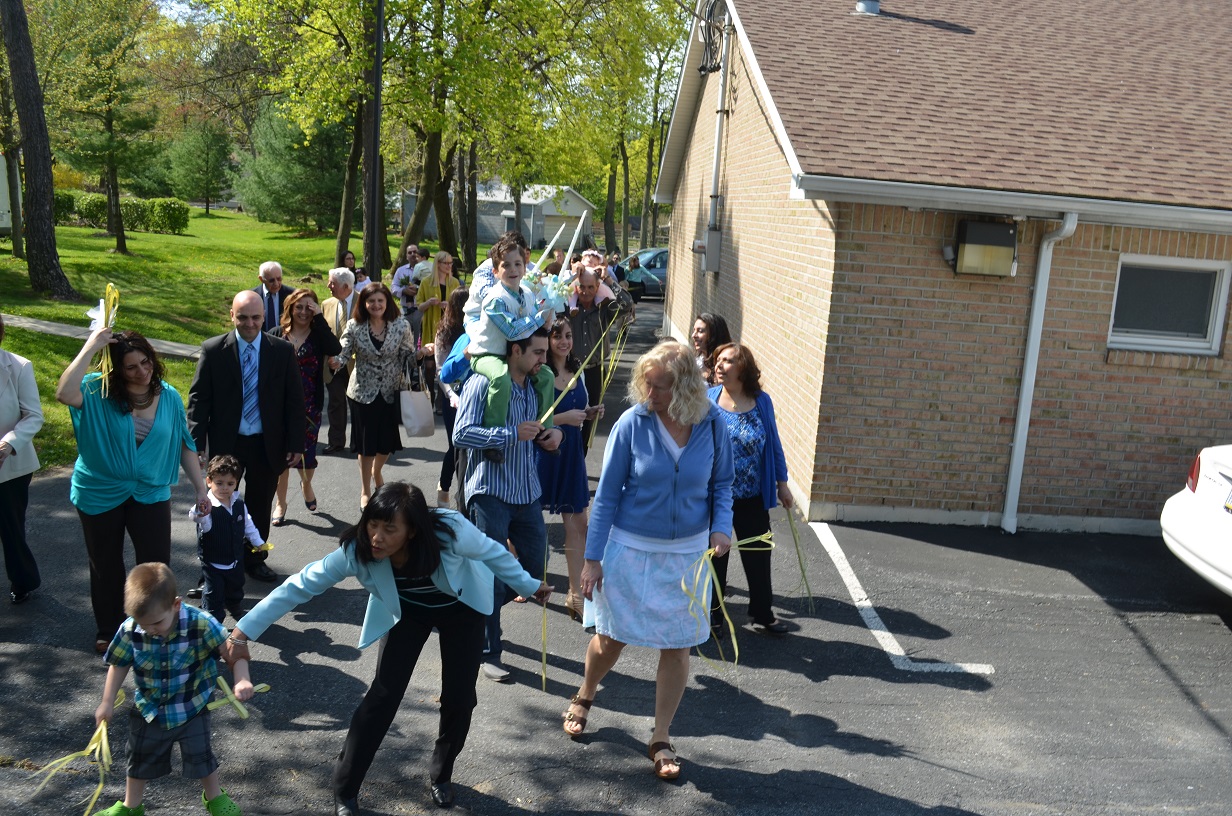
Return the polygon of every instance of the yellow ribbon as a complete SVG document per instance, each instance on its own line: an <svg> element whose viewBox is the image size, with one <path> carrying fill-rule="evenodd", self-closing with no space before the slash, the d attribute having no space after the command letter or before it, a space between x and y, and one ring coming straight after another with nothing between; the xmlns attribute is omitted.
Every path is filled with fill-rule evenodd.
<svg viewBox="0 0 1232 816"><path fill-rule="evenodd" d="M119 289L112 283L107 283L103 302L104 312L100 319L108 327L114 328L119 298ZM101 358L99 369L102 375L102 380L100 386L102 396L107 397L109 389L109 378L112 370L111 357L108 349L104 348L101 353Z"/></svg>
<svg viewBox="0 0 1232 816"><path fill-rule="evenodd" d="M542 604L541 627L541 637L542 641L541 658L541 681L542 689L546 694L547 688L547 656L548 626L547 603L545 598ZM545 546L544 564L543 573L544 579L546 581L549 552L549 548Z"/></svg>
<svg viewBox="0 0 1232 816"><path fill-rule="evenodd" d="M88 800L83 816L89 816L104 788L106 775L110 771L112 763L112 753L109 745L107 720L99 723L85 749L57 759L49 763L35 775L46 774L46 778L41 782L34 792L36 796L55 775L77 758L87 758L98 766L99 781L93 794ZM125 702L125 691L121 688L116 695L113 710Z"/></svg>
<svg viewBox="0 0 1232 816"><path fill-rule="evenodd" d="M604 370L600 393L597 401L593 404L602 404L611 381L618 366L627 338L627 332L630 322L625 322L618 332L611 357L603 363ZM593 443L598 425L596 420L591 426L587 444L588 449ZM610 324L595 349L600 348L605 344L607 335L611 328Z"/></svg>
<svg viewBox="0 0 1232 816"><path fill-rule="evenodd" d="M207 704L207 710L213 710L228 705L234 705L240 713L241 718L246 719L249 715L246 707L234 695L232 691L223 678L219 677L218 682L226 696L222 699L214 700ZM253 693L264 693L270 691L270 685L263 683L254 686Z"/></svg>
<svg viewBox="0 0 1232 816"><path fill-rule="evenodd" d="M548 409L539 419L540 424L546 421L548 417L552 415L566 395L571 392L574 386L578 381L590 360L603 344L600 343L595 346L587 357L580 364L577 371L570 380L567 386L556 399Z"/></svg>
<svg viewBox="0 0 1232 816"><path fill-rule="evenodd" d="M808 600L808 606L810 615L815 612L815 605L813 596L807 576L806 566L802 548L800 542L798 530L795 522L794 515L790 509L787 509L786 513L789 523L793 539L798 562L800 568L802 581Z"/></svg>

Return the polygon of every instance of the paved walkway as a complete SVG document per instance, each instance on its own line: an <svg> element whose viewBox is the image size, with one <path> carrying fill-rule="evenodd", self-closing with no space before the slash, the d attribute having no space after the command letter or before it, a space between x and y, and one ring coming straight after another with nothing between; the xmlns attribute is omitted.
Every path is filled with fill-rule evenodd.
<svg viewBox="0 0 1232 816"><path fill-rule="evenodd" d="M2 317L6 326L47 334L84 339L90 335L90 329L86 327L74 326L23 316L4 313ZM200 350L200 346L148 338L153 347L160 355L186 359L197 359Z"/></svg>

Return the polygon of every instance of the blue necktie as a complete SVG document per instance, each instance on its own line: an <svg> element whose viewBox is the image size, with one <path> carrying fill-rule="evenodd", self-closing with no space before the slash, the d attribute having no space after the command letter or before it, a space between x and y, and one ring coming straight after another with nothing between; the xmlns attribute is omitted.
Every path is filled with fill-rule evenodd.
<svg viewBox="0 0 1232 816"><path fill-rule="evenodd" d="M258 381L258 368L255 348L252 344L245 349L242 374L243 382L243 417L246 423L254 424L260 420L257 389Z"/></svg>

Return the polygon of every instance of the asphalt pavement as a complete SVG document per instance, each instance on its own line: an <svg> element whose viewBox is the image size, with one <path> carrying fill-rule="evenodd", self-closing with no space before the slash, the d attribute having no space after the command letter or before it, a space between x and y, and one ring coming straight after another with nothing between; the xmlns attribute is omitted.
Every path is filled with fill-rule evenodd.
<svg viewBox="0 0 1232 816"><path fill-rule="evenodd" d="M1002 533L998 530L910 525L799 525L803 574L782 509L772 514L778 548L773 559L778 609L793 630L781 638L738 628L739 661L721 660L713 644L701 648L672 734L685 768L675 784L654 779L644 748L652 726L655 653L630 647L599 692L585 737L572 742L561 730L560 713L579 682L587 636L564 612L563 532L557 517L549 517L552 580L563 592L548 605L546 692L541 686L542 607L509 605L504 616L510 685L479 679L479 707L455 773L459 811L489 814L535 813L980 815L1227 813L1232 802L1232 690L1224 680L1232 655L1232 602L1187 571L1155 537ZM65 471L41 475L33 483L29 528L45 586L25 606L0 605L0 802L13 813L81 814L98 776L81 761L32 799L38 767L86 746L106 672L94 653L85 550ZM350 718L375 669L376 649L356 649L367 593L350 580L285 617L254 648L253 678L273 688L253 701L248 721L223 708L212 718L223 786L247 814L330 814L329 774ZM359 798L365 813L381 816L432 812L425 775L436 728L439 662L431 641ZM359 470L351 457L327 456L317 473L318 513L309 513L293 485L288 525L276 530L270 565L283 576L326 554L358 516ZM433 496L445 439L440 426L432 439L411 441L386 469L387 480L407 479ZM147 814L203 814L197 784L174 775L148 785ZM195 546L186 484L176 490L172 564L183 589L195 582ZM654 340L661 309L643 300L623 368ZM603 435L623 406L624 376L607 397L608 414L589 460L593 487L601 463ZM122 796L124 727L120 717L112 733L118 760L100 802L104 807ZM744 571L733 562L730 578L733 620L744 622ZM248 580L249 604L271 587Z"/></svg>

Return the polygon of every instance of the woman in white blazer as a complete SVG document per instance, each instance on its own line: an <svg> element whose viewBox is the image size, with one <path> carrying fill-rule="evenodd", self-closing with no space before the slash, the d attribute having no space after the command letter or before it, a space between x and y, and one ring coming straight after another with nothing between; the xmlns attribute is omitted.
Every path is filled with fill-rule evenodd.
<svg viewBox="0 0 1232 816"><path fill-rule="evenodd" d="M27 359L0 349L0 541L3 545L6 572L11 585L10 598L15 605L25 602L41 583L38 567L26 539L25 524L29 487L33 473L40 467L31 439L42 427L44 420L32 365ZM4 324L0 317L0 345L4 338Z"/></svg>

